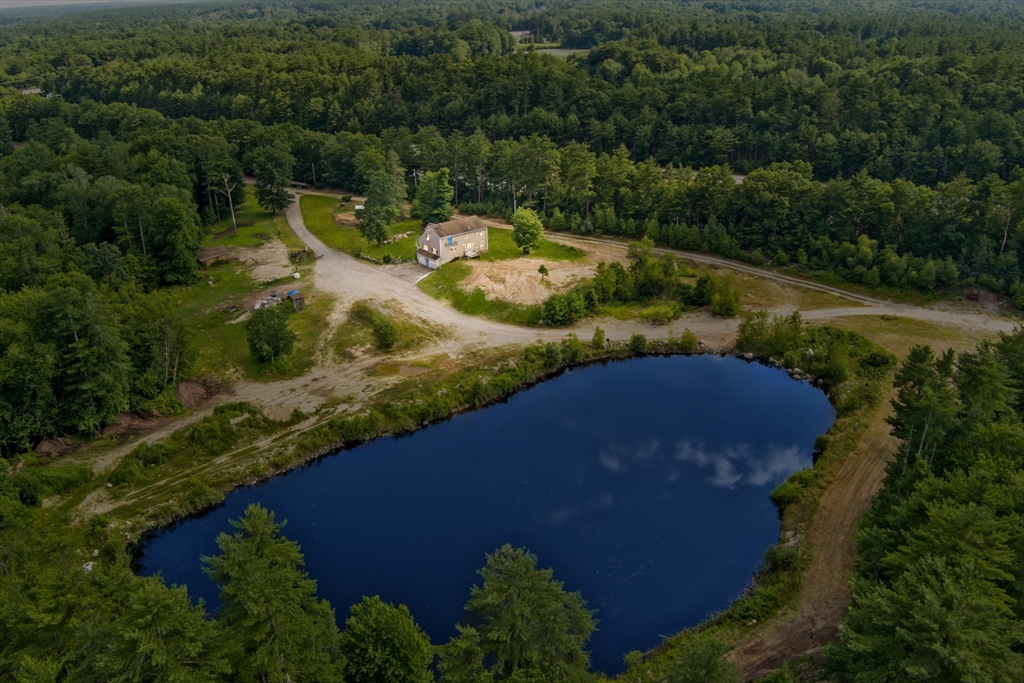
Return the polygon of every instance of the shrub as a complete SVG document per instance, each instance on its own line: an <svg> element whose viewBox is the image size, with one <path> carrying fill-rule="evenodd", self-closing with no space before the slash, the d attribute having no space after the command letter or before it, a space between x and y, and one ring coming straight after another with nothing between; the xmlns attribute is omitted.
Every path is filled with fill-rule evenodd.
<svg viewBox="0 0 1024 683"><path fill-rule="evenodd" d="M196 510L216 504L222 501L224 496L210 487L207 483L197 478L193 477L188 480L181 498L181 506L184 511Z"/></svg>
<svg viewBox="0 0 1024 683"><path fill-rule="evenodd" d="M46 468L38 469L35 474L42 484L46 494L64 494L79 486L88 482L92 476L92 470L88 467L83 465Z"/></svg>
<svg viewBox="0 0 1024 683"><path fill-rule="evenodd" d="M574 333L570 333L562 343L562 357L565 362L570 363L578 363L585 359L588 354L584 345Z"/></svg>
<svg viewBox="0 0 1024 683"><path fill-rule="evenodd" d="M798 561L798 554L795 548L777 545L773 545L767 549L764 555L764 563L766 570L772 573L787 571L795 567Z"/></svg>
<svg viewBox="0 0 1024 683"><path fill-rule="evenodd" d="M549 342L544 345L544 364L549 367L556 366L562 362L562 354L560 346L554 342Z"/></svg>
<svg viewBox="0 0 1024 683"><path fill-rule="evenodd" d="M592 338L591 345L595 350L604 350L606 346L606 341L604 331L600 327L596 327Z"/></svg>
<svg viewBox="0 0 1024 683"><path fill-rule="evenodd" d="M261 308L254 311L251 317L247 322L247 339L250 352L256 360L262 363L268 363L291 352L296 338L296 334L287 328L287 315L284 307L278 306L269 308Z"/></svg>
<svg viewBox="0 0 1024 683"><path fill-rule="evenodd" d="M729 288L712 295L710 307L712 314L723 317L731 317L737 315L740 309L740 300L738 292L735 289Z"/></svg>
<svg viewBox="0 0 1024 683"><path fill-rule="evenodd" d="M678 350L684 353L692 353L698 349L698 341L696 336L688 327L679 338L677 346Z"/></svg>
<svg viewBox="0 0 1024 683"><path fill-rule="evenodd" d="M817 474L814 469L804 469L796 472L773 490L770 496L778 508L783 509L799 501L806 489L815 481Z"/></svg>
<svg viewBox="0 0 1024 683"><path fill-rule="evenodd" d="M394 347L398 340L398 332L393 322L388 318L382 315L377 315L373 321L372 330L375 342L378 347L383 350L389 350Z"/></svg>
<svg viewBox="0 0 1024 683"><path fill-rule="evenodd" d="M628 346L629 350L635 353L642 353L647 351L649 346L648 341L644 335L635 333L630 338Z"/></svg>
<svg viewBox="0 0 1024 683"><path fill-rule="evenodd" d="M642 310L638 316L640 319L655 325L660 325L665 324L680 317L682 313L681 307L676 302L667 302L649 306Z"/></svg>

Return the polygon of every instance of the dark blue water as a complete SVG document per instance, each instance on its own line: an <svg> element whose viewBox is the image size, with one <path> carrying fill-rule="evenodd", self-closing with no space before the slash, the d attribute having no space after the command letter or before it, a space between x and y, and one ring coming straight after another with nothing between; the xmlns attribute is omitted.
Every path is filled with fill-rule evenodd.
<svg viewBox="0 0 1024 683"><path fill-rule="evenodd" d="M579 590L601 621L591 643L595 668L616 673L626 652L645 648L723 608L746 587L766 548L777 540L780 525L768 494L778 481L811 464L812 442L831 425L835 414L822 392L777 370L727 357L646 357L575 370L516 395L508 401L431 426L404 438L387 438L326 458L260 485L235 491L217 509L157 534L144 545L140 559L143 574L162 573L169 584L184 584L215 609L218 590L201 571L200 556L216 554L215 537L256 501L289 521L284 533L302 545L310 575L319 581L319 595L332 603L342 624L350 606L368 594L406 605L436 644L451 637L486 554L505 543L527 547L571 590Z"/></svg>

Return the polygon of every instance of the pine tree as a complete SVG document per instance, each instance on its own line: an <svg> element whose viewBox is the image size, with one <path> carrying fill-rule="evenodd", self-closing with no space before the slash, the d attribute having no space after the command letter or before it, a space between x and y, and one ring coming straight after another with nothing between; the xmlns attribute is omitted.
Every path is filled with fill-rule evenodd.
<svg viewBox="0 0 1024 683"><path fill-rule="evenodd" d="M242 519L231 523L238 531L233 534L222 534L216 539L221 554L203 558L207 573L220 587L221 610L219 619L231 635L229 659L239 681L342 681L340 668L343 663L338 648L339 636L332 609L329 604L316 598L316 582L310 579L303 568L304 558L297 544L283 537L280 532L283 524L276 523L274 513L254 504L248 507Z"/></svg>
<svg viewBox="0 0 1024 683"><path fill-rule="evenodd" d="M450 181L449 171L446 167L439 170L426 173L420 183L416 194L415 207L418 214L425 223L440 223L450 220L455 211L452 202L454 191Z"/></svg>

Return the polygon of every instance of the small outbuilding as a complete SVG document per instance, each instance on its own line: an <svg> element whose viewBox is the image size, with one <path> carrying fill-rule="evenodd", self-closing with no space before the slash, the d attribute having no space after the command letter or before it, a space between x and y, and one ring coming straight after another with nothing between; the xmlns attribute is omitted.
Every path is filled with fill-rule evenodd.
<svg viewBox="0 0 1024 683"><path fill-rule="evenodd" d="M477 216L455 218L442 223L429 223L425 228L423 234L417 241L417 262L432 269L436 269L448 262L460 258L475 258L488 251L488 226Z"/></svg>
<svg viewBox="0 0 1024 683"><path fill-rule="evenodd" d="M304 295L298 290L291 290L286 294L293 304L293 305L296 312L304 310Z"/></svg>

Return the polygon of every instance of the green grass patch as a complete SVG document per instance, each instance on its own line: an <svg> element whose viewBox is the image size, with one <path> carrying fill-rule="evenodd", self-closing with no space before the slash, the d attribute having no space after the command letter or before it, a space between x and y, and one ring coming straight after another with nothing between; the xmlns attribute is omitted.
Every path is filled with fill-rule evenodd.
<svg viewBox="0 0 1024 683"><path fill-rule="evenodd" d="M353 256L362 254L382 261L386 255L392 258L400 257L407 260L415 260L415 242L421 233L422 222L417 219L402 221L391 226L390 231L392 235L412 231L413 235L393 243L379 246L371 245L360 233L356 227L340 225L334 220L334 215L341 210L349 208L350 204L339 204L338 198L316 195L302 195L300 199L300 206L306 227L328 247Z"/></svg>
<svg viewBox="0 0 1024 683"><path fill-rule="evenodd" d="M422 234L422 221L418 219L411 219L394 224L390 229L392 236L408 232L413 233L408 236L392 243L383 245L369 245L361 251L365 255L383 261L396 259L400 258L407 261L416 261L416 241Z"/></svg>
<svg viewBox="0 0 1024 683"><path fill-rule="evenodd" d="M291 252L304 248L304 244L292 232L283 214L274 215L259 205L251 188L246 187L247 200L244 205L236 210L236 218L238 225L237 233L233 232L231 219L228 217L212 225L209 234L203 242L203 246L258 247L272 239L280 239ZM226 211L222 211L222 215L226 215Z"/></svg>
<svg viewBox="0 0 1024 683"><path fill-rule="evenodd" d="M214 282L210 286L204 281L194 285L166 288L153 294L166 306L176 308L183 318L190 321L197 341L198 357L192 375L197 376L212 374L222 378L238 371L246 379L258 381L299 376L313 365L313 356L319 335L326 333L331 304L329 297L306 290L306 309L289 315L289 326L298 336L293 352L270 371L253 359L248 350L245 321L235 322L245 311L254 295L270 290L270 285L259 286L245 270L239 271L239 264L220 264L202 272Z"/></svg>
<svg viewBox="0 0 1024 683"><path fill-rule="evenodd" d="M535 326L540 323L542 310L540 305L526 306L505 301L487 299L483 290L478 287L471 292L465 291L459 284L471 273L471 266L462 262L451 262L419 281L418 286L422 291L435 298L449 301L456 310L471 315L476 315L504 323L528 326Z"/></svg>
<svg viewBox="0 0 1024 683"><path fill-rule="evenodd" d="M193 285L163 288L152 294L165 306L177 309L182 318L190 321L197 341L198 356L193 376L215 375L222 378L239 372L245 379L259 381L300 376L314 364L314 353L319 337L327 331L327 321L331 308L330 298L309 290L304 290L306 304L304 311L289 314L289 326L298 336L293 352L270 368L260 365L249 353L244 322L234 322L250 308L252 299L273 289L285 290L303 286L289 277L267 283L257 283L245 267L238 263L216 264L200 271L199 283ZM303 249L304 245L291 230L284 215L273 216L260 208L252 196L241 211L250 211L245 215L257 217L253 225L240 228L237 235L230 234L207 237L206 244L254 247L275 239L282 241L291 253ZM310 272L312 265L300 265L296 268L303 274ZM230 218L225 225L230 228Z"/></svg>
<svg viewBox="0 0 1024 683"><path fill-rule="evenodd" d="M365 301L355 302L350 310L346 322L336 329L332 342L334 352L339 359L346 360L356 359L363 351L374 354L412 349L443 336L442 331L418 324L396 311L378 308ZM381 329L390 325L396 335L389 346L381 340Z"/></svg>
<svg viewBox="0 0 1024 683"><path fill-rule="evenodd" d="M523 257L523 252L513 243L511 230L491 227L488 231L488 251L480 257L482 260L493 261L513 259ZM586 257L584 250L543 239L538 247L530 252L529 257L553 261L583 261Z"/></svg>

